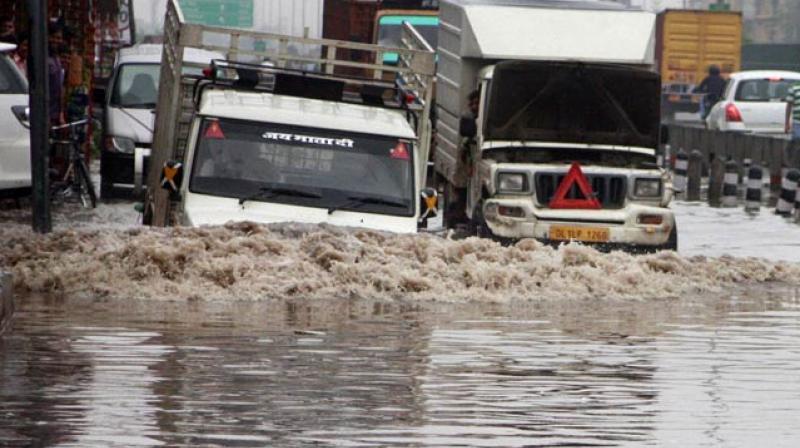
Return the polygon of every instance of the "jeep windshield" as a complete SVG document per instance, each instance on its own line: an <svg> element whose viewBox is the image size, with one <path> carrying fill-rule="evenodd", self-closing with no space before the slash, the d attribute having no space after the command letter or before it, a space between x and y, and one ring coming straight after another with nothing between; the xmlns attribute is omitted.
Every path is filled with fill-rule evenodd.
<svg viewBox="0 0 800 448"><path fill-rule="evenodd" d="M413 142L405 139L324 129L228 119L205 118L201 125L189 188L194 193L235 198L244 206L251 201L278 203L327 209L330 213L343 210L401 216L414 216Z"/></svg>

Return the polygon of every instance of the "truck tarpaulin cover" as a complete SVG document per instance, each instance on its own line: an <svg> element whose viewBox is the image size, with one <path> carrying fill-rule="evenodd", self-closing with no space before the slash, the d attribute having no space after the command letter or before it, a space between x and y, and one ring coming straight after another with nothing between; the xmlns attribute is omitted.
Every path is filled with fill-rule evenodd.
<svg viewBox="0 0 800 448"><path fill-rule="evenodd" d="M486 135L490 140L531 141L617 145L656 148L658 144L660 100L660 79L657 74L646 70L606 65L574 63L549 63L522 61L501 62L495 67L488 100Z"/></svg>

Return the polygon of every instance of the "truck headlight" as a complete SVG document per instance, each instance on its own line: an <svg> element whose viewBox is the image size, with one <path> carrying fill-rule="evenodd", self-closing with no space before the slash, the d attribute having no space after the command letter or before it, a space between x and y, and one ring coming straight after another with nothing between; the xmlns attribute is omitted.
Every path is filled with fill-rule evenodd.
<svg viewBox="0 0 800 448"><path fill-rule="evenodd" d="M655 178L637 178L635 180L633 193L635 197L646 198L657 198L661 196L662 188L661 179Z"/></svg>
<svg viewBox="0 0 800 448"><path fill-rule="evenodd" d="M121 153L130 154L134 153L135 149L135 143L132 139L124 137L112 136L114 137L108 137L106 146L109 150Z"/></svg>
<svg viewBox="0 0 800 448"><path fill-rule="evenodd" d="M527 177L522 173L498 173L497 184L498 191L502 193L506 192L515 193L519 193L527 191Z"/></svg>

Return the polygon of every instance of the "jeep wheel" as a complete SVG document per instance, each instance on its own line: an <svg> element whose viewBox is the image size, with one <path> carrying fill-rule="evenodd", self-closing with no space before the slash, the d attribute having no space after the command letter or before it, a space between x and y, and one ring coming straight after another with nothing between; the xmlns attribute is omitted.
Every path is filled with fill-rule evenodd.
<svg viewBox="0 0 800 448"><path fill-rule="evenodd" d="M664 245L663 248L665 250L678 251L678 242L677 225L672 228L668 240Z"/></svg>

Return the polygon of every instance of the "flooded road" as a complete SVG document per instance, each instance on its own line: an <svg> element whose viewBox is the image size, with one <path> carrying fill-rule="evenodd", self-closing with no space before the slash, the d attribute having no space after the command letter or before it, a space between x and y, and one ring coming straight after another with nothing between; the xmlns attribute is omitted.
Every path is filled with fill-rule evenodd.
<svg viewBox="0 0 800 448"><path fill-rule="evenodd" d="M740 211L714 209L681 202L675 204L681 229L681 252L636 256L621 253L603 254L578 245L553 249L528 240L510 248L475 239L453 241L433 236L399 236L322 227L233 225L215 228L158 230L138 227L130 204L102 204L96 211L57 215L53 236L31 235L25 210L2 213L0 266L13 272L19 307L10 331L0 339L0 446L119 447L183 446L288 447L336 446L483 447L545 446L684 447L796 447L800 438L800 288L800 227L766 212L744 220Z"/></svg>
<svg viewBox="0 0 800 448"><path fill-rule="evenodd" d="M795 447L800 437L800 296L796 287L763 285L723 295L650 301L605 301L587 300L514 304L426 304L361 300L210 303L151 302L29 298L22 305L10 333L0 340L0 446L9 446L341 446L600 446L751 447L767 442L770 447Z"/></svg>

